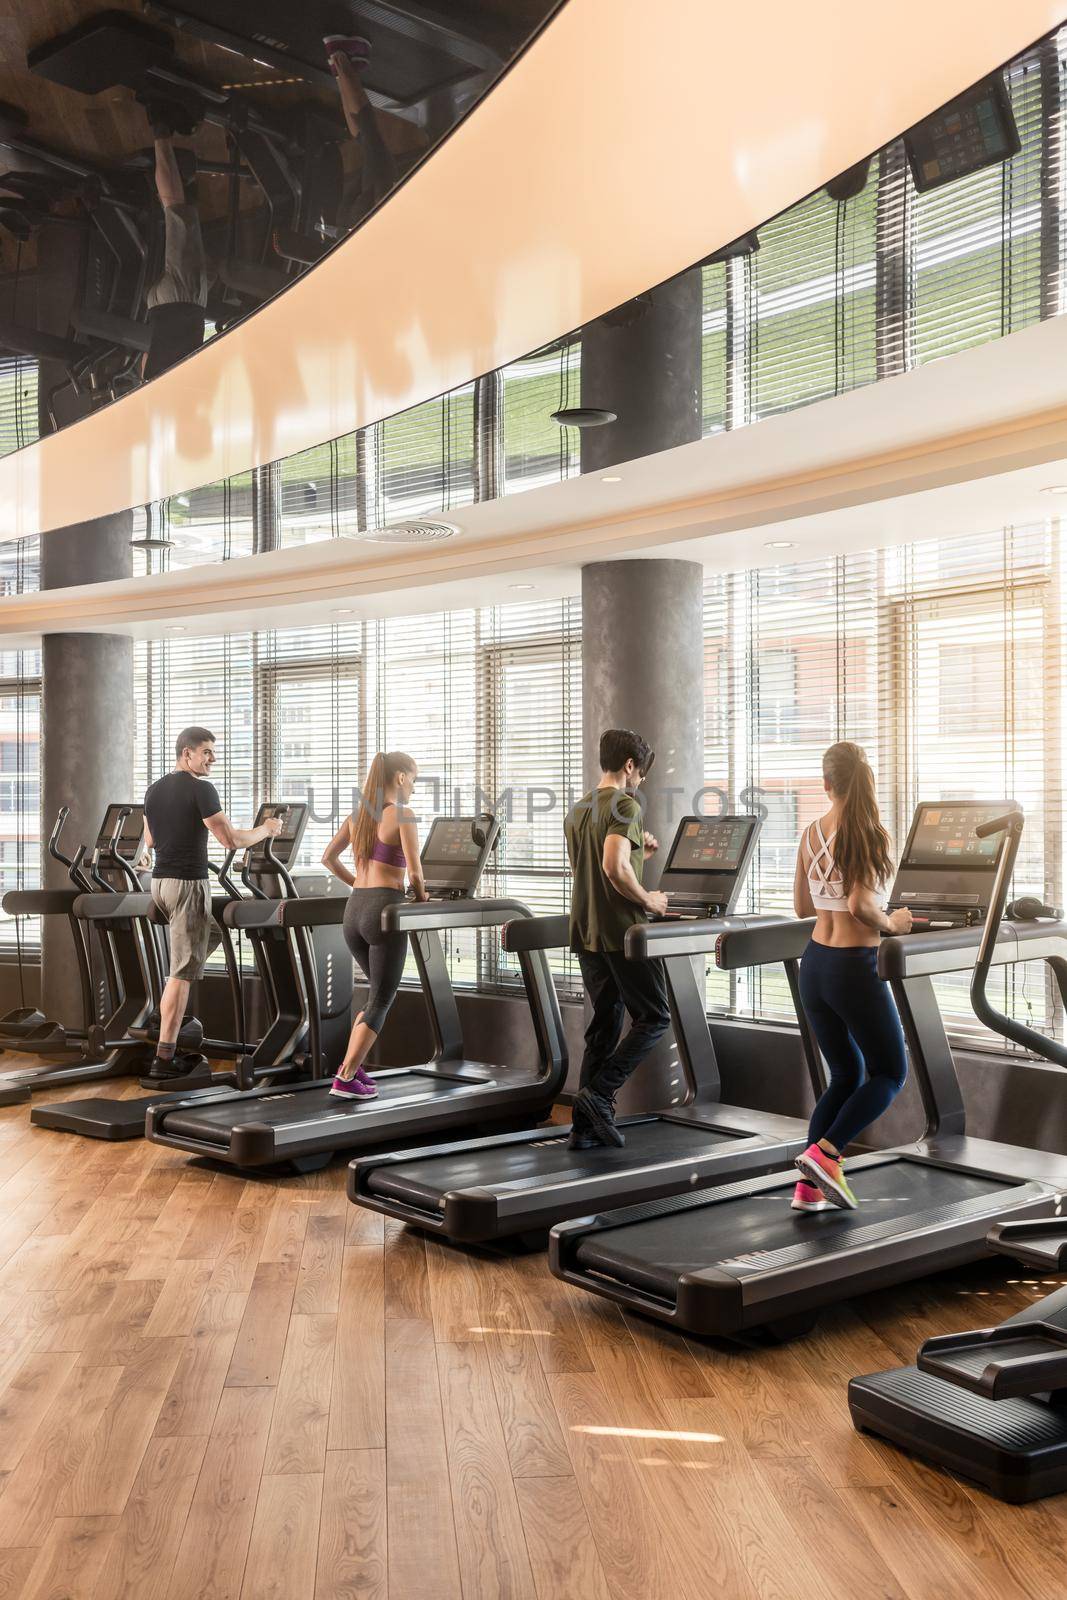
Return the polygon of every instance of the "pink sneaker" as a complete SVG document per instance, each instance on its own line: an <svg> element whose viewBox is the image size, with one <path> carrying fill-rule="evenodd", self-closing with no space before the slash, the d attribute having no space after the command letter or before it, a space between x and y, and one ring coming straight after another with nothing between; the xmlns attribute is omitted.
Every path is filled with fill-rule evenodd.
<svg viewBox="0 0 1067 1600"><path fill-rule="evenodd" d="M331 35L323 37L323 43L331 71L336 77L337 73L331 58L335 55L341 54L346 56L357 71L365 70L371 54L371 43L367 38L360 36L350 36Z"/></svg>
<svg viewBox="0 0 1067 1600"><path fill-rule="evenodd" d="M371 1099L378 1096L377 1086L368 1078L358 1073L347 1079L337 1075L329 1092L331 1096L347 1099Z"/></svg>
<svg viewBox="0 0 1067 1600"><path fill-rule="evenodd" d="M844 1175L843 1162L832 1157L814 1142L809 1148L796 1158L795 1165L804 1177L819 1188L824 1197L837 1207L851 1209L858 1208L858 1201Z"/></svg>
<svg viewBox="0 0 1067 1600"><path fill-rule="evenodd" d="M790 1209L801 1212L822 1212L836 1209L831 1202L825 1199L819 1189L806 1181L801 1180L796 1185Z"/></svg>

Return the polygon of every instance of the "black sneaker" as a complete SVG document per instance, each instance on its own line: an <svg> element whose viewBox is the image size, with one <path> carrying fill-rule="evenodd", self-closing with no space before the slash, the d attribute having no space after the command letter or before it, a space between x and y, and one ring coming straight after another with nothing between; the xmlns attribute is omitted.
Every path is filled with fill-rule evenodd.
<svg viewBox="0 0 1067 1600"><path fill-rule="evenodd" d="M613 1107L610 1100L585 1088L575 1099L575 1110L588 1124L592 1132L600 1143L621 1148L625 1146L625 1137L615 1123Z"/></svg>
<svg viewBox="0 0 1067 1600"><path fill-rule="evenodd" d="M139 1082L150 1086L188 1077L201 1066L203 1059L199 1054L176 1054L170 1058L155 1057L148 1071Z"/></svg>

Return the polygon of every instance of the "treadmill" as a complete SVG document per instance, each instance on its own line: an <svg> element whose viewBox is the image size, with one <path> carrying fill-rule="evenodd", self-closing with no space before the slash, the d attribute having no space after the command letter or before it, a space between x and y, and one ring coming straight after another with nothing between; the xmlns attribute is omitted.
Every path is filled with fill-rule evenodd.
<svg viewBox="0 0 1067 1600"><path fill-rule="evenodd" d="M1058 1188L1067 1187L1067 1158L967 1136L961 1090L934 990L934 977L970 971L976 964L997 875L996 841L979 839L975 829L999 816L1005 804L923 802L916 810L897 879L905 884L921 931L882 938L878 972L892 984L926 1118L925 1136L917 1144L863 1155L849 1162L849 1179L860 1201L859 1209L805 1214L790 1210L795 1171L564 1223L550 1237L550 1265L554 1275L691 1334L782 1339L809 1331L823 1305L962 1264L988 1255L987 1231L997 1221L1050 1214ZM987 955L991 966L1057 959L1063 954L1064 926L1005 921ZM744 934L725 933L718 943L720 960Z"/></svg>
<svg viewBox="0 0 1067 1600"><path fill-rule="evenodd" d="M632 959L663 959L684 1092L681 1101L656 1112L619 1118L626 1148L570 1149L570 1125L503 1134L420 1150L358 1158L350 1167L348 1193L354 1202L458 1241L481 1242L521 1234L534 1239L557 1221L611 1205L654 1200L734 1177L782 1166L806 1147L807 1121L721 1104L719 1073L703 994L705 960L728 929L746 929L752 937L741 952L746 964L783 962L797 1008L798 963L814 923L731 915L752 859L761 823L755 816L687 817L680 821L660 882L670 907L668 917L629 929L625 950ZM569 945L568 918L538 918L547 944L560 949ZM821 1058L804 1022L801 1034L816 1095L823 1087ZM524 926L504 929L504 948Z"/></svg>
<svg viewBox="0 0 1067 1600"><path fill-rule="evenodd" d="M880 1435L900 1447L976 1483L1005 1501L1018 1504L1067 1491L1067 1288L1060 1287L994 1327L930 1338L920 1347L916 1364L850 1380L847 1399L855 1428ZM987 1241L991 1250L1016 1259L1044 1280L1067 1267L1067 1217L1059 1216L995 1224ZM1067 1067L1067 1047L993 1008L984 991L988 966L982 950L972 983L971 1002L983 1023L1057 1067ZM1067 924L1050 919L1042 925L1060 939L1061 954L1048 957L1061 997L1067 999ZM1017 847L1022 817L1005 818L1009 846ZM993 908L986 940L990 946L1003 905L1003 894Z"/></svg>
<svg viewBox="0 0 1067 1600"><path fill-rule="evenodd" d="M514 899L477 899L473 895L497 839L499 824L494 817L435 818L421 853L429 899L422 903L406 899L386 907L382 927L408 933L435 1043L433 1058L419 1066L371 1069L379 1090L378 1099L353 1102L329 1095L332 1079L321 1061L312 1061L304 1080L238 1093L213 1094L150 1109L146 1131L152 1141L244 1169L290 1165L306 1172L324 1166L337 1149L395 1147L398 1140L469 1126L547 1114L565 1077L566 1061L545 1053L534 1071L468 1060L442 936L450 932L497 928L516 918L530 918L529 909ZM342 922L345 901L335 895L279 905L274 912L279 927ZM524 963L546 1000L552 983L544 949L524 951Z"/></svg>

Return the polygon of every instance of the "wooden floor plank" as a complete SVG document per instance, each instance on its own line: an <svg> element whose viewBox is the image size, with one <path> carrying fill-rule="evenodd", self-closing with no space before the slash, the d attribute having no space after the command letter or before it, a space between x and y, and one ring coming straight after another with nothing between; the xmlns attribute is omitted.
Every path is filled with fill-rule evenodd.
<svg viewBox="0 0 1067 1600"><path fill-rule="evenodd" d="M55 1508L90 1447L95 1432L124 1373L123 1367L76 1366L59 1390L13 1472L9 1475L0 1494L0 1548L43 1543L55 1512Z"/></svg>
<svg viewBox="0 0 1067 1600"><path fill-rule="evenodd" d="M150 1441L119 1523L103 1574L94 1589L92 1600L164 1600L208 1443L207 1436L156 1438Z"/></svg>
<svg viewBox="0 0 1067 1600"><path fill-rule="evenodd" d="M294 1315L306 1315L337 1312L339 1307L341 1275L345 1237L345 1217L316 1213L310 1217L301 1255L293 1307Z"/></svg>
<svg viewBox="0 0 1067 1600"><path fill-rule="evenodd" d="M387 1600L386 1463L384 1450L329 1451L326 1458L320 1523L315 1600Z"/></svg>
<svg viewBox="0 0 1067 1600"><path fill-rule="evenodd" d="M122 1513L182 1355L183 1339L144 1339L139 1351L125 1364L122 1375L73 1476L56 1502L56 1515L80 1517Z"/></svg>
<svg viewBox="0 0 1067 1600"><path fill-rule="evenodd" d="M187 1338L181 1359L161 1410L156 1430L158 1435L203 1434L210 1432L244 1315L248 1297L239 1293L212 1292L204 1295L196 1319L192 1334Z"/></svg>
<svg viewBox="0 0 1067 1600"><path fill-rule="evenodd" d="M221 1397L165 1600L237 1600L242 1590L248 1545L252 1529L274 1399L273 1389L242 1386L225 1389Z"/></svg>
<svg viewBox="0 0 1067 1600"><path fill-rule="evenodd" d="M91 1600L97 1580L107 1560L117 1529L117 1518L104 1516L55 1519L22 1591L20 1600Z"/></svg>
<svg viewBox="0 0 1067 1600"><path fill-rule="evenodd" d="M384 1236L385 1284L385 1313L387 1317L408 1320L431 1320L431 1311L428 1271L425 1248L425 1235L394 1219L385 1219Z"/></svg>
<svg viewBox="0 0 1067 1600"><path fill-rule="evenodd" d="M433 1574L434 1600L463 1600L443 1424L440 1387L432 1323L392 1319L385 1324L387 1427L387 1496L389 1600L425 1600L427 1580Z"/></svg>
<svg viewBox="0 0 1067 1600"><path fill-rule="evenodd" d="M611 1600L611 1591L601 1563L580 1491L574 1477L526 1478L516 1482L516 1491L534 1577L537 1600Z"/></svg>
<svg viewBox="0 0 1067 1600"><path fill-rule="evenodd" d="M465 1594L509 1596L517 1600L534 1600L534 1585L487 1354L483 1342L464 1344L441 1344L437 1351L445 1434L462 1585Z"/></svg>
<svg viewBox="0 0 1067 1600"><path fill-rule="evenodd" d="M226 1385L257 1387L276 1385L279 1379L288 1323L296 1282L296 1268L288 1263L260 1262L256 1268L226 1378Z"/></svg>
<svg viewBox="0 0 1067 1600"><path fill-rule="evenodd" d="M337 1330L328 1441L329 1450L375 1449L385 1447L386 1407L384 1279L382 1252L366 1247L351 1247L344 1249Z"/></svg>
<svg viewBox="0 0 1067 1600"><path fill-rule="evenodd" d="M320 1474L324 1471L334 1370L337 1317L331 1314L295 1315L290 1320L266 1455L265 1472L272 1475L295 1474ZM346 1354L358 1360L358 1351L341 1352L342 1361Z"/></svg>
<svg viewBox="0 0 1067 1600"><path fill-rule="evenodd" d="M273 1476L268 1474L261 1481L242 1589L243 1600L314 1600L317 1546L323 1483L321 1474Z"/></svg>

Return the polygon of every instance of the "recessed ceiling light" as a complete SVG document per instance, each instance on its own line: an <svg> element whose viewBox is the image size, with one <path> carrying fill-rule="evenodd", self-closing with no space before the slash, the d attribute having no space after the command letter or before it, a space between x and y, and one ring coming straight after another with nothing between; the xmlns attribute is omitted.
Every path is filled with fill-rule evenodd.
<svg viewBox="0 0 1067 1600"><path fill-rule="evenodd" d="M776 540L778 541L770 541L765 544L765 548L772 549L790 549L795 547L795 543L792 541Z"/></svg>
<svg viewBox="0 0 1067 1600"><path fill-rule="evenodd" d="M622 481L621 476L615 475L607 475L601 477L601 482L606 483L617 483Z"/></svg>
<svg viewBox="0 0 1067 1600"><path fill-rule="evenodd" d="M1043 488L1040 492L1048 494L1067 495L1067 485L1055 485Z"/></svg>
<svg viewBox="0 0 1067 1600"><path fill-rule="evenodd" d="M333 612L334 615L343 616L353 615L355 608L353 607L343 607L339 608L335 608Z"/></svg>
<svg viewBox="0 0 1067 1600"><path fill-rule="evenodd" d="M171 625L167 627L166 631L170 633L184 633L188 629L183 625Z"/></svg>
<svg viewBox="0 0 1067 1600"><path fill-rule="evenodd" d="M531 591L536 587L531 583L510 583L508 589L515 591Z"/></svg>

